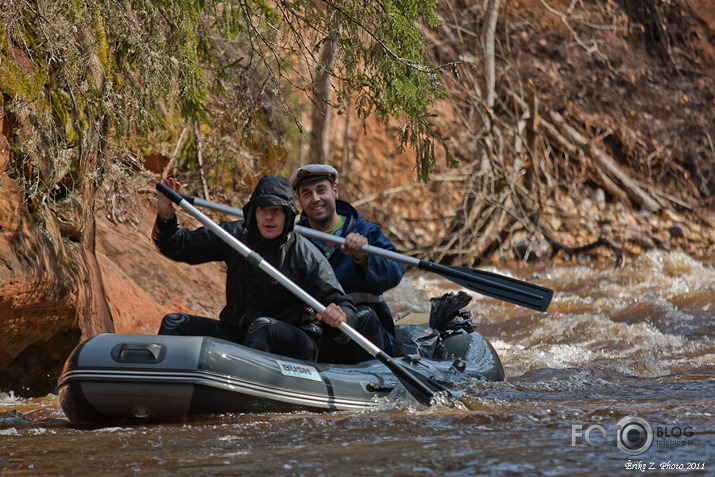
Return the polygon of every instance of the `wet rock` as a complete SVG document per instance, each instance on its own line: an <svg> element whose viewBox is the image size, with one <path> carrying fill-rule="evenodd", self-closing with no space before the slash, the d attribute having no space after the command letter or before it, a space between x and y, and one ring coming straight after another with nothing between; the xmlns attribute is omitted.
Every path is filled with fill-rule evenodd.
<svg viewBox="0 0 715 477"><path fill-rule="evenodd" d="M635 224L630 224L625 228L624 233L624 238L629 241L643 249L649 249L655 247L655 243L653 239L649 236L649 232L643 227L639 225Z"/></svg>
<svg viewBox="0 0 715 477"><path fill-rule="evenodd" d="M685 230L682 224L678 223L669 228L668 231L670 235L671 238L675 239L680 238L684 238L685 236Z"/></svg>
<svg viewBox="0 0 715 477"><path fill-rule="evenodd" d="M602 206L606 201L606 197L605 193L601 188L597 188L594 192L590 197L590 200Z"/></svg>
<svg viewBox="0 0 715 477"><path fill-rule="evenodd" d="M585 198L581 203L578 208L582 211L588 211L593 205L593 201L589 198Z"/></svg>
<svg viewBox="0 0 715 477"><path fill-rule="evenodd" d="M549 226L552 230L556 231L560 229L562 225L562 220L555 216L554 216L547 218Z"/></svg>
<svg viewBox="0 0 715 477"><path fill-rule="evenodd" d="M683 217L673 211L668 209L664 209L662 212L662 218L665 220L670 221L674 223L682 223L683 221Z"/></svg>
<svg viewBox="0 0 715 477"><path fill-rule="evenodd" d="M671 246L670 243L670 237L669 233L665 230L660 230L652 234L652 240L660 247L669 250Z"/></svg>
<svg viewBox="0 0 715 477"><path fill-rule="evenodd" d="M15 427L19 425L25 425L34 422L25 413L15 410L0 413L0 429L5 429Z"/></svg>
<svg viewBox="0 0 715 477"><path fill-rule="evenodd" d="M536 260L543 260L548 257L550 250L550 246L546 241L540 240L527 240L523 239L514 242L513 248L514 256L519 260L529 261Z"/></svg>

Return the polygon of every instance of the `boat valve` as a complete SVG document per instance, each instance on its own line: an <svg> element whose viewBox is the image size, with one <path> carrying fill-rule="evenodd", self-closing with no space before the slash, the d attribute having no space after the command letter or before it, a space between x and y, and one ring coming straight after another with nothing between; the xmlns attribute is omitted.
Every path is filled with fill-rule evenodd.
<svg viewBox="0 0 715 477"><path fill-rule="evenodd" d="M449 370L453 370L460 373L464 373L466 369L466 362L459 358L454 360Z"/></svg>

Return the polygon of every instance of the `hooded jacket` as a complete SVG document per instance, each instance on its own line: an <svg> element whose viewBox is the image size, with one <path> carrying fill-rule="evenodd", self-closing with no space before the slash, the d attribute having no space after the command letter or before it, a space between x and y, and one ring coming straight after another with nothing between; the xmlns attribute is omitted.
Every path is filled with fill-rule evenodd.
<svg viewBox="0 0 715 477"><path fill-rule="evenodd" d="M294 233L294 225L297 212L295 205L293 191L287 179L279 176L264 176L257 185L249 201L244 207L244 220L220 223L222 228L244 243L287 277L324 305L335 303L346 312L348 324L355 326L356 309L352 300L343 290L326 258L306 239ZM314 335L321 333L314 311L270 276L247 262L245 258L208 229L204 227L194 230L179 228L175 217L167 221L157 220L151 237L162 254L174 260L191 264L197 264L215 261L224 261L227 266L226 293L226 305L219 315L221 321L227 322L245 331L253 320L265 315L297 326ZM262 237L258 230L255 217L256 207L282 206L286 213L284 230L278 238L268 240Z"/></svg>

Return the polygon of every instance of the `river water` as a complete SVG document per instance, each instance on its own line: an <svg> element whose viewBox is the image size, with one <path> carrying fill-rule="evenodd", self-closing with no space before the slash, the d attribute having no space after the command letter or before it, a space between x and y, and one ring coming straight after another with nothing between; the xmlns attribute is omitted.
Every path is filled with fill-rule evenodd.
<svg viewBox="0 0 715 477"><path fill-rule="evenodd" d="M577 264L557 267L533 280L556 291L548 313L538 313L474 294L468 310L504 361L506 382L465 384L454 390L461 403L424 408L399 392L377 410L356 412L223 415L172 423L82 429L68 423L54 395L33 399L16 398L11 392L0 395L0 475L306 475L494 475L715 475L715 267L680 253L649 252L615 271L610 264ZM411 271L401 285L388 295L392 307L400 316L412 311L429 312L428 299L460 288L438 277ZM522 279L534 275L524 270L486 269Z"/></svg>

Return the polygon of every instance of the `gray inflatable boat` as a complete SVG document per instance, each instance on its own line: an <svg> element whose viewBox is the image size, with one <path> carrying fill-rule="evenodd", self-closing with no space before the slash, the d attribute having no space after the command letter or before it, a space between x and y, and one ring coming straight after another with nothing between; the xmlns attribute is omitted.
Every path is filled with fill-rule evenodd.
<svg viewBox="0 0 715 477"><path fill-rule="evenodd" d="M372 408L401 384L388 368L377 360L350 365L309 362L258 351L228 341L205 337L102 334L79 344L67 360L57 387L62 408L72 423L88 424L138 420L172 420L194 415L232 413L350 410ZM411 341L406 348L415 353L397 359L402 365L448 386L456 381L475 379L497 381L505 379L502 364L491 344L477 332L456 334L439 341L439 348L430 350L428 359L415 338L425 328L417 325L399 325L396 339Z"/></svg>

